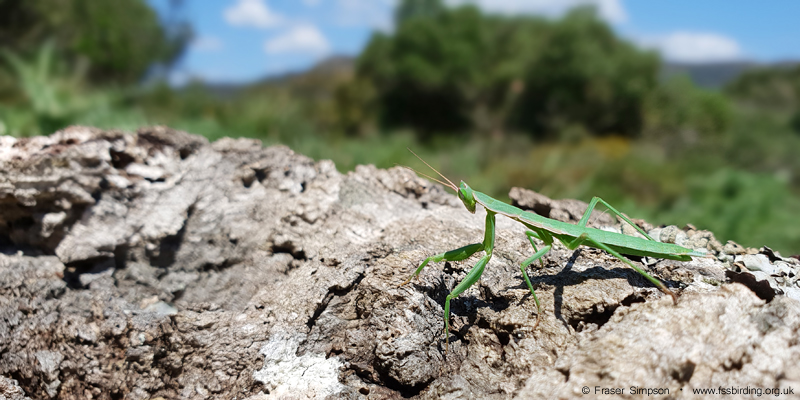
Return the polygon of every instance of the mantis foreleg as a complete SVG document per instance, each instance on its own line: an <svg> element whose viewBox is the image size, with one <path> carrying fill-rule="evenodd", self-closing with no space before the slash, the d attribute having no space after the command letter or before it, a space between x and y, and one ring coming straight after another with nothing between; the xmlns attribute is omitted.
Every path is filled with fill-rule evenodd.
<svg viewBox="0 0 800 400"><path fill-rule="evenodd" d="M655 240L651 237L643 230L605 201L598 196L593 197L580 221L578 222L578 226L582 226L585 227L588 222L590 216L597 203L600 202L606 207L614 214L622 219L634 228L645 237L650 240Z"/></svg>
<svg viewBox="0 0 800 400"><path fill-rule="evenodd" d="M486 253L469 272L465 278L460 282L446 298L444 312L444 332L446 339L446 349L449 349L449 317L450 301L466 290L480 279L485 267L492 255L495 236L495 213L487 210L485 237L484 241L481 245Z"/></svg>
<svg viewBox="0 0 800 400"><path fill-rule="evenodd" d="M480 250L484 250L487 252L470 271L461 283L459 283L447 297L444 303L444 334L448 349L450 346L450 336L448 333L450 330L450 301L466 290L481 278L484 268L492 256L492 251L494 248L494 235L495 213L487 210L486 217L486 231L484 235L483 243L477 243L469 245L426 258L413 274L404 282L400 286L404 285L421 272L423 267L431 261L437 262L442 261L460 261L468 258Z"/></svg>
<svg viewBox="0 0 800 400"><path fill-rule="evenodd" d="M430 262L453 261L461 261L466 259L473 255L474 253L483 249L483 243L475 243L463 247L426 258L411 276L398 286L402 286L408 283L414 278L418 276L423 268Z"/></svg>
<svg viewBox="0 0 800 400"><path fill-rule="evenodd" d="M444 321L445 325L444 330L447 346L449 349L449 312L450 300L454 298L478 281L486 265L491 257L494 244L495 234L495 213L487 211L485 235L484 242L472 244L463 247L426 258L410 277L398 286L403 286L419 275L421 271L429 262L454 261L461 261L467 259L475 253L484 249L486 253L469 272L462 282L460 282L446 298L444 312Z"/></svg>

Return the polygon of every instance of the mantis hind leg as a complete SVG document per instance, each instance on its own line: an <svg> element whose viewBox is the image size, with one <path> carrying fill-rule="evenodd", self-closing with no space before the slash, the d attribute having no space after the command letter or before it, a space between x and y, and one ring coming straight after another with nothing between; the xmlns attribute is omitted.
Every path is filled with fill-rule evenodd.
<svg viewBox="0 0 800 400"><path fill-rule="evenodd" d="M622 219L634 228L646 238L654 242L654 239L648 235L645 231L635 224L628 218L613 207L604 200L599 197L593 197L580 221L578 222L578 226L582 226L585 227L593 210L598 202L602 203L606 207L614 214Z"/></svg>
<svg viewBox="0 0 800 400"><path fill-rule="evenodd" d="M670 296L675 304L677 304L677 296L659 280L653 277L616 251L610 247L593 239L588 234L584 233L569 243L563 243L571 250L573 250L585 242L590 246L603 250L625 263L646 278L664 293Z"/></svg>

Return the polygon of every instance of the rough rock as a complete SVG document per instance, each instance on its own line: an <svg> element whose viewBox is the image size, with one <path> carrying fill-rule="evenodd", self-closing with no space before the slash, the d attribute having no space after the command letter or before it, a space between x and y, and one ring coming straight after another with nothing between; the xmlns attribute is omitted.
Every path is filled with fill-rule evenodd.
<svg viewBox="0 0 800 400"><path fill-rule="evenodd" d="M679 294L677 306L633 270L604 252L584 247L571 252L559 244L528 272L545 312L535 330L536 306L520 274L519 263L533 253L521 226L498 217L496 248L480 282L451 302L450 349L446 349L442 322L444 299L477 258L462 262L430 264L412 284L398 287L425 257L481 240L484 220L481 209L472 216L455 196L399 167L383 171L367 165L342 175L330 161L314 161L280 146L264 148L255 140L225 138L211 144L201 137L161 127L142 129L134 135L73 126L48 137L0 139L0 398L70 399L233 398L586 398L582 388L625 388L622 397L642 398L645 392L631 393L631 387L671 391L665 398L701 398L692 390L720 388L800 389L800 305L797 298L799 261L772 252L716 242L712 234L689 227L656 227L634 220L656 238L704 250L710 255L687 262L633 258ZM516 204L558 219L578 221L586 205L575 200L557 201L519 188L510 193ZM600 212L589 225L629 233L631 228Z"/></svg>

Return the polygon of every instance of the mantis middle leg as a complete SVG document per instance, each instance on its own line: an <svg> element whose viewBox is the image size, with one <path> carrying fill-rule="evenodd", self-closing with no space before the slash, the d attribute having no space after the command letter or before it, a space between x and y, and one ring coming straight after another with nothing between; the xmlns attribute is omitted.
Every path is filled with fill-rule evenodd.
<svg viewBox="0 0 800 400"><path fill-rule="evenodd" d="M522 262L520 267L524 279L531 292L537 307L537 318L533 328L534 329L538 326L542 313L540 303L536 295L526 271L527 266L534 262L538 259L539 260L552 249L552 238L546 236L544 237L550 239L544 243L547 244L540 250L538 250L533 239L534 237L543 240L540 235L532 231L526 231L526 235L535 251L533 255Z"/></svg>

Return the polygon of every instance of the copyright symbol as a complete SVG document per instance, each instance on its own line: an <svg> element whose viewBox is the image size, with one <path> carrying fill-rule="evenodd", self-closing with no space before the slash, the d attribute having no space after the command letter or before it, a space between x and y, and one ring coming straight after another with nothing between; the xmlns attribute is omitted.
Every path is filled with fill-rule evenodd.
<svg viewBox="0 0 800 400"><path fill-rule="evenodd" d="M585 394L589 394L590 392L590 388L588 386L584 386L582 389L582 393Z"/></svg>

